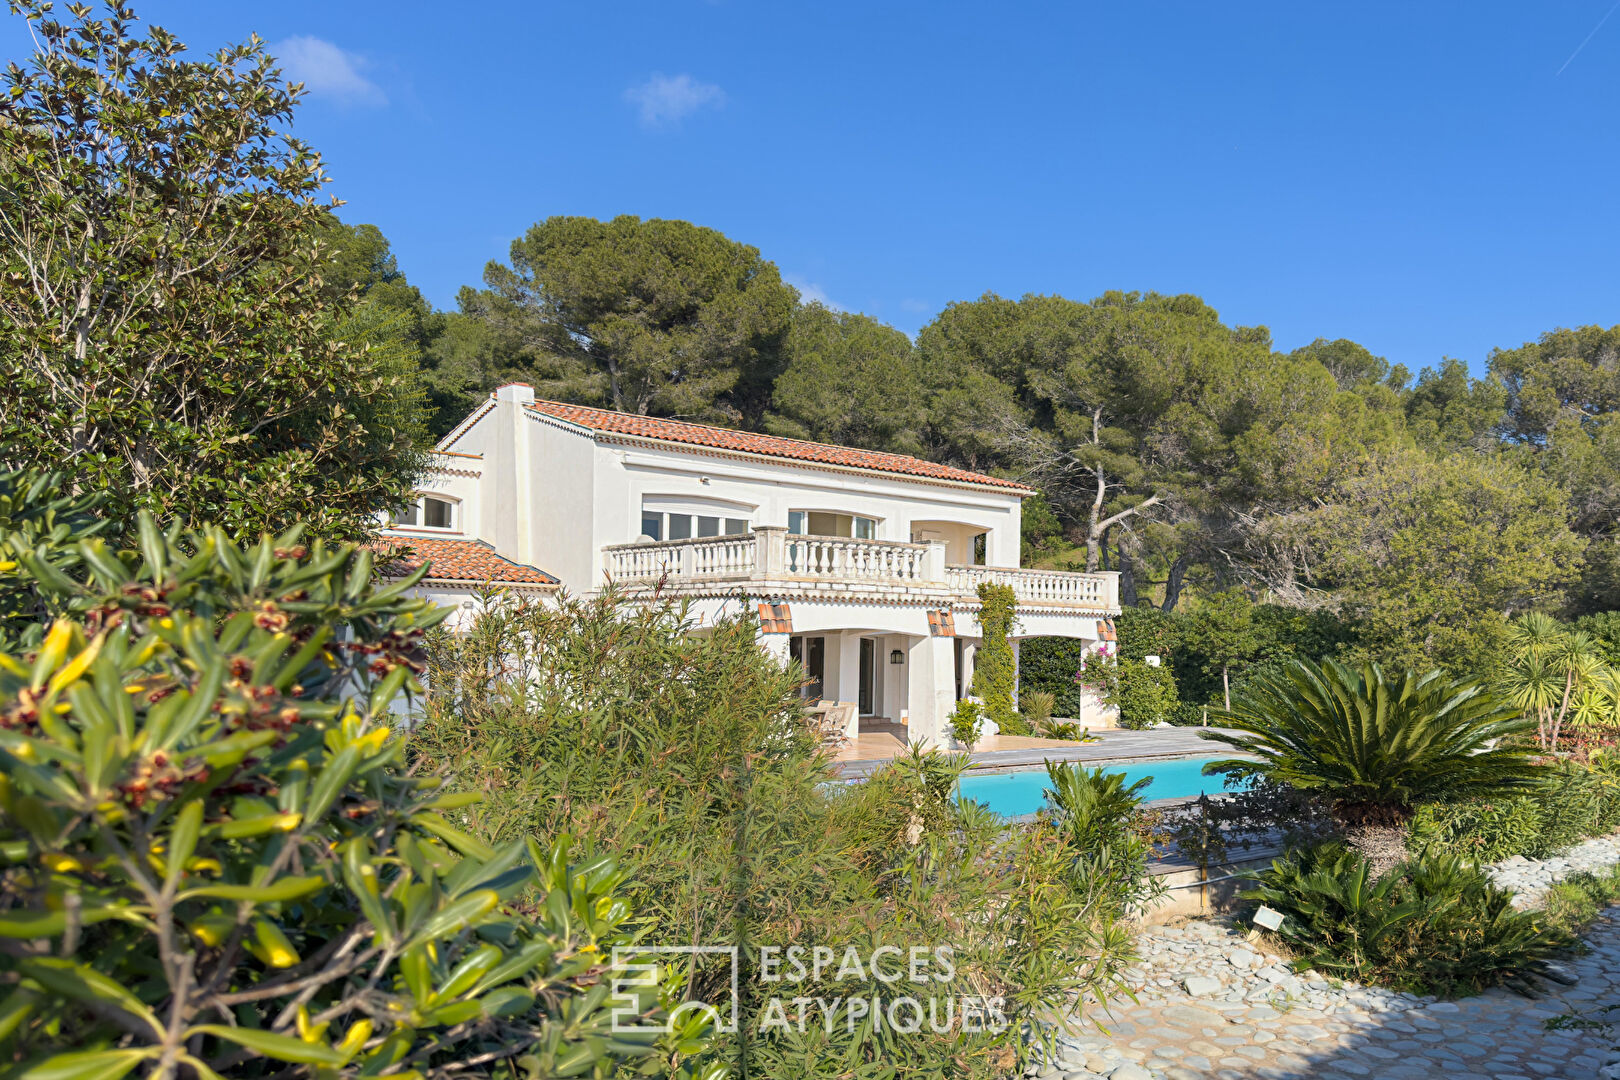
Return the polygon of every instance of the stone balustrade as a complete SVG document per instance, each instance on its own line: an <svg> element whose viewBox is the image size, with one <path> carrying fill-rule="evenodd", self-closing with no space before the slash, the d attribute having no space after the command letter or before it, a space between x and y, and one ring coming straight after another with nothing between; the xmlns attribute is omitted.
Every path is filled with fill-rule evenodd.
<svg viewBox="0 0 1620 1080"><path fill-rule="evenodd" d="M1021 607L1113 612L1118 610L1118 575L976 566L946 566L944 542L909 543L793 534L778 526L759 526L751 534L614 545L603 549L605 575L614 581L633 586L659 585L676 591L746 582L758 583L759 591L792 592L792 584L821 588L845 586L864 592L923 591L971 604L977 601L977 587L985 581L1012 586Z"/></svg>

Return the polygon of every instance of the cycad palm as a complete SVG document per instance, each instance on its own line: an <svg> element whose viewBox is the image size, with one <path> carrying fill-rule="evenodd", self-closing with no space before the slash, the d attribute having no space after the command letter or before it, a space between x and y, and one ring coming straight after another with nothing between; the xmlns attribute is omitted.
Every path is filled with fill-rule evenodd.
<svg viewBox="0 0 1620 1080"><path fill-rule="evenodd" d="M1534 723L1509 702L1492 697L1476 684L1452 681L1438 671L1389 677L1374 663L1355 669L1330 660L1319 666L1298 660L1279 674L1258 678L1222 717L1224 731L1203 733L1259 760L1234 759L1207 764L1205 772L1234 767L1325 796L1350 840L1382 870L1400 858L1402 827L1420 803L1495 796L1529 788L1543 775L1527 749L1498 741L1528 729Z"/></svg>

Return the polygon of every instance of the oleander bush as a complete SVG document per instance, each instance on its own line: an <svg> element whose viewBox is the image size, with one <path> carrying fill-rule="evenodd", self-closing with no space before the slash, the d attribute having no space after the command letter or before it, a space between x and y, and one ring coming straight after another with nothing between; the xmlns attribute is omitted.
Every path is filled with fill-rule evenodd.
<svg viewBox="0 0 1620 1080"><path fill-rule="evenodd" d="M1589 762L1564 760L1546 769L1546 783L1532 794L1428 804L1420 808L1408 828L1407 847L1410 851L1434 850L1492 863L1518 854L1540 859L1560 853L1588 838L1610 834L1620 823L1620 775L1612 755L1599 755Z"/></svg>
<svg viewBox="0 0 1620 1080"><path fill-rule="evenodd" d="M1296 968L1417 993L1460 996L1503 985L1526 993L1536 992L1554 955L1574 942L1570 934L1542 913L1514 910L1510 892L1496 887L1475 863L1453 855L1433 854L1413 857L1379 877L1367 858L1337 842L1292 852L1256 875L1256 886L1244 896L1284 913L1280 935L1294 952Z"/></svg>
<svg viewBox="0 0 1620 1080"><path fill-rule="evenodd" d="M718 1068L694 1063L706 1045L707 1021L691 1016L665 1036L614 1035L603 979L605 949L635 941L637 921L624 896L624 873L607 852L572 861L566 836L486 845L457 823L479 794L447 791L435 774L405 771L392 705L414 683L420 637L447 613L407 594L413 579L377 588L367 551L302 543L297 530L241 548L219 531L162 531L142 513L135 550L115 550L98 537L57 537L75 558L13 541L12 588L33 595L20 609L58 612L35 649L0 652L0 1056L13 1076L114 1080L132 1073L157 1077L533 1077L627 1070L717 1078ZM647 990L635 1004L655 1017L671 999ZM48 485L27 485L29 499L57 502Z"/></svg>
<svg viewBox="0 0 1620 1080"><path fill-rule="evenodd" d="M1069 838L1050 823L1014 829L980 807L955 800L956 779L966 758L912 750L861 783L842 783L815 737L798 694L803 672L784 669L757 644L758 623L748 615L706 623L700 634L681 605L654 599L635 603L611 593L547 604L504 599L487 605L464 633L430 635L423 719L411 737L412 758L425 770L451 772L455 790L485 792L484 802L466 809L466 830L491 845L571 834L583 849L621 852L645 941L668 945L736 945L741 953L745 1037L727 1038L719 1051L743 1073L783 1078L826 1075L996 1077L1015 1072L1030 1050L1026 1032L1048 1032L1084 993L1099 1001L1117 994L1131 944L1102 879L1077 873ZM760 949L798 944L869 953L881 946L949 945L956 953L957 981L924 987L865 984L865 997L984 995L1002 998L1007 1027L980 1032L953 1021L946 1030L900 1035L841 1011L828 1032L817 1009L804 1030L755 1030L770 1011ZM826 977L793 985L785 995L848 999L853 984ZM693 996L707 1001L725 988L725 971L703 968L694 973Z"/></svg>
<svg viewBox="0 0 1620 1080"><path fill-rule="evenodd" d="M1138 793L1152 781L1147 777L1128 785L1124 774L1098 768L1088 771L1080 765L1050 762L1046 763L1050 782L1044 814L1061 834L1073 856L1073 872L1078 880L1102 882L1113 917L1124 917L1139 909L1155 892L1146 866L1153 847L1139 811L1143 799Z"/></svg>

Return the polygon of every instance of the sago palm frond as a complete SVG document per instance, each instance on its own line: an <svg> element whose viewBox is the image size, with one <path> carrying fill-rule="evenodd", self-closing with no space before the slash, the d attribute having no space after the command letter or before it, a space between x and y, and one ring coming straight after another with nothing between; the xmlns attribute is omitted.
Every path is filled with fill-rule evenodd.
<svg viewBox="0 0 1620 1080"><path fill-rule="evenodd" d="M1380 820L1391 824L1406 818L1419 803L1497 796L1532 787L1542 779L1544 769L1533 762L1531 752L1505 740L1534 726L1511 702L1495 697L1473 682L1455 682L1438 671L1388 676L1374 663L1355 670L1330 659L1319 665L1297 660L1281 673L1257 679L1220 717L1226 732L1210 731L1203 735L1259 759L1216 761L1206 766L1206 772L1234 769L1255 772L1298 789L1318 791L1332 799L1342 820Z"/></svg>

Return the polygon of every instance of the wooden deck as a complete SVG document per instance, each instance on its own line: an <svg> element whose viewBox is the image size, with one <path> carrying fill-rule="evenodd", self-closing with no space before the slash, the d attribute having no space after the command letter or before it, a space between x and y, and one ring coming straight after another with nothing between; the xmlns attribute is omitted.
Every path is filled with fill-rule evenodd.
<svg viewBox="0 0 1620 1080"><path fill-rule="evenodd" d="M1096 762L1222 755L1228 748L1201 738L1199 732L1205 728L1156 728L1144 730L1108 729L1092 732L1098 741L1088 743L999 735L982 739L970 756L972 769L985 769L1040 765L1046 760ZM864 777L906 750L900 739L891 733L863 732L854 742L842 748L835 756L839 773L846 778Z"/></svg>

